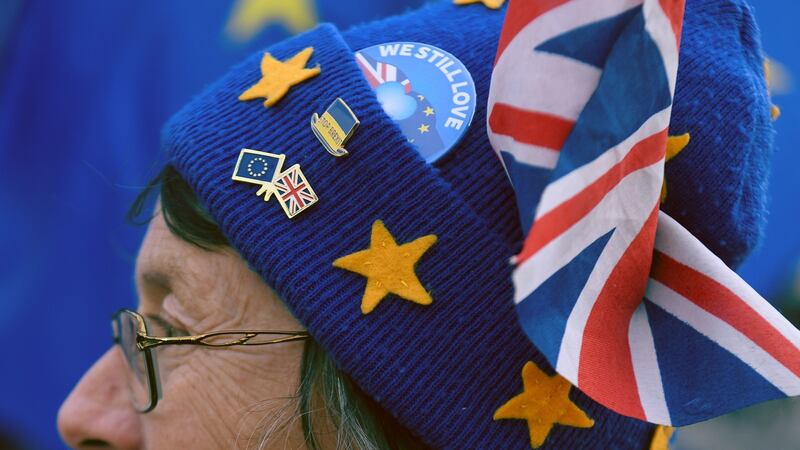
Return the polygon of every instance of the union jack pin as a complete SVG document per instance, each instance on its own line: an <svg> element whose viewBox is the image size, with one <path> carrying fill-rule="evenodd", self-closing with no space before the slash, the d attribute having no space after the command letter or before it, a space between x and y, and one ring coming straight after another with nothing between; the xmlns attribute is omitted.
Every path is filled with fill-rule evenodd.
<svg viewBox="0 0 800 450"><path fill-rule="evenodd" d="M255 195L263 196L265 201L269 200L274 194L288 218L292 218L310 207L318 201L318 198L302 171L298 163L282 171L285 155L269 153L250 149L242 149L239 155L232 178L235 181L255 184L261 186Z"/></svg>

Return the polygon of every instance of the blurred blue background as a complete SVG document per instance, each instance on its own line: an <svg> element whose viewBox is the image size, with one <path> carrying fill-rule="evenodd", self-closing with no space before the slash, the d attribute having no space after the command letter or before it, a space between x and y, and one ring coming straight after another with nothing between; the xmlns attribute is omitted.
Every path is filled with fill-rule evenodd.
<svg viewBox="0 0 800 450"><path fill-rule="evenodd" d="M12 435L23 448L42 449L63 448L54 425L58 407L83 373L110 345L110 314L122 306L136 306L131 271L145 228L127 225L125 214L135 196L164 163L159 152L159 129L169 116L234 63L273 42L328 20L342 27L405 11L423 2L419 0L356 1L296 0L149 0L100 2L92 0L1 0L0 9L0 243L0 340L3 344L0 408L0 433Z"/></svg>
<svg viewBox="0 0 800 450"><path fill-rule="evenodd" d="M126 224L125 213L139 190L160 169L159 130L164 121L201 88L247 54L320 21L332 21L343 27L415 7L423 0L387 0L367 2L354 0L233 0L229 1L147 0L121 2L25 0L1 0L0 11L0 252L0 340L3 344L0 413L0 433L12 435L25 449L63 448L54 426L57 408L83 373L110 345L109 315L120 306L135 306L132 278L133 261L145 229ZM781 109L771 182L771 214L765 241L739 272L760 292L797 317L800 281L797 277L800 258L800 235L798 231L800 180L794 173L800 165L800 100L791 77L800 73L796 20L800 3L787 0L752 0L762 30L765 49L773 61L774 101ZM677 440L681 448L724 448L712 437L716 423L688 431ZM761 418L776 408L757 411ZM800 417L794 412L794 427Z"/></svg>

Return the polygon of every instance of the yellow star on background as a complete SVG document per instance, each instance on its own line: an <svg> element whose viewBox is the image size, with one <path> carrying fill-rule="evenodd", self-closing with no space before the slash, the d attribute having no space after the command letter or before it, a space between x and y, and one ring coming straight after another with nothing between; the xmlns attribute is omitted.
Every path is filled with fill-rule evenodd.
<svg viewBox="0 0 800 450"><path fill-rule="evenodd" d="M763 69L770 99L773 94L785 94L791 90L791 79L784 66L770 58L765 58L763 65ZM773 121L777 120L781 114L780 108L776 104L771 104L770 114Z"/></svg>
<svg viewBox="0 0 800 450"><path fill-rule="evenodd" d="M320 67L304 68L313 53L313 47L307 47L284 62L278 61L268 53L264 54L261 63L262 78L239 96L239 100L245 101L257 98L265 98L264 106L269 107L278 102L288 91L290 87L315 76L321 72Z"/></svg>
<svg viewBox="0 0 800 450"><path fill-rule="evenodd" d="M669 441L671 437L675 430L673 427L659 425L655 428L654 432L649 449L650 450L669 450Z"/></svg>
<svg viewBox="0 0 800 450"><path fill-rule="evenodd" d="M668 138L665 159L665 163L669 161L676 156L687 146L690 141L690 133L686 133L676 136L669 136ZM662 203L666 200L667 192L666 176L662 182L662 186L660 200Z"/></svg>
<svg viewBox="0 0 800 450"><path fill-rule="evenodd" d="M420 132L421 133L429 132L429 126L425 124L422 124L418 129Z"/></svg>
<svg viewBox="0 0 800 450"><path fill-rule="evenodd" d="M438 240L436 235L426 235L406 244L398 245L381 220L376 220L372 225L370 248L336 259L332 266L367 276L367 283L361 305L362 314L369 314L390 293L418 304L427 305L432 303L432 298L422 285L415 272L415 266L424 253Z"/></svg>
<svg viewBox="0 0 800 450"><path fill-rule="evenodd" d="M565 379L558 375L549 376L533 363L528 361L523 368L522 373L524 391L511 399L495 411L494 420L507 419L524 419L528 422L531 446L536 449L543 444L555 424L583 428L591 428L595 422L590 418L576 405L568 397L572 385Z"/></svg>
<svg viewBox="0 0 800 450"><path fill-rule="evenodd" d="M429 106L423 111L426 116L429 116L434 114L434 111L432 107Z"/></svg>
<svg viewBox="0 0 800 450"><path fill-rule="evenodd" d="M505 0L453 0L453 3L457 5L465 5L479 3L483 3L487 8L494 9L499 9L503 4Z"/></svg>
<svg viewBox="0 0 800 450"><path fill-rule="evenodd" d="M226 25L225 32L232 40L243 42L250 40L265 27L273 23L282 23L291 34L295 34L305 30L316 24L317 19L313 0L237 0Z"/></svg>

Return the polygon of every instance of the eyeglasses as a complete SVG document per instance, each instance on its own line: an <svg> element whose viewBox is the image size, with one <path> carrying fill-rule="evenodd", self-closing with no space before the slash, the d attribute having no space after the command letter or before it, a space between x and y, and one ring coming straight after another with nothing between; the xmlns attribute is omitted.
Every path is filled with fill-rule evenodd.
<svg viewBox="0 0 800 450"><path fill-rule="evenodd" d="M153 410L162 396L156 352L156 348L169 345L193 345L217 348L222 348L241 345L254 346L274 344L307 339L310 335L303 331L215 331L198 335L161 337L149 335L145 318L132 310L122 309L112 315L113 343L119 344L130 369L128 381L134 406L139 412L146 413Z"/></svg>

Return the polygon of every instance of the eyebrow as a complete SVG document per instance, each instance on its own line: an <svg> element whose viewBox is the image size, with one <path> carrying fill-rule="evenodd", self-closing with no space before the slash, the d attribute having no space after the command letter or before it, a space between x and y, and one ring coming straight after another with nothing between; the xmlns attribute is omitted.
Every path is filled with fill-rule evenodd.
<svg viewBox="0 0 800 450"><path fill-rule="evenodd" d="M158 286L165 289L170 290L171 286L171 280L170 276L162 272L154 271L148 271L141 274L141 280L146 283Z"/></svg>

